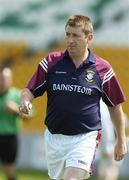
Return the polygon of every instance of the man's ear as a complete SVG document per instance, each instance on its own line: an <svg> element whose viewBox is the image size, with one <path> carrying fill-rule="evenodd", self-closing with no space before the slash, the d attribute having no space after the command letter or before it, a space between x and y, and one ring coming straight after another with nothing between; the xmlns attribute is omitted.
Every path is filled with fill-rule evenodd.
<svg viewBox="0 0 129 180"><path fill-rule="evenodd" d="M93 38L93 34L91 33L89 33L87 37L87 40L88 42L92 40Z"/></svg>

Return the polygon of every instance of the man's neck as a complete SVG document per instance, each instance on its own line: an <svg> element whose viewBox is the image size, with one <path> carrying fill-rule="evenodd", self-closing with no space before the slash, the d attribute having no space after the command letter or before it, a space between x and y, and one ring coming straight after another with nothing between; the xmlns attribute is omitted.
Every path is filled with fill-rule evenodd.
<svg viewBox="0 0 129 180"><path fill-rule="evenodd" d="M71 56L72 60L77 68L78 67L79 67L82 62L87 59L87 58L89 54L89 52L87 48L85 52L82 56L82 54L77 56Z"/></svg>

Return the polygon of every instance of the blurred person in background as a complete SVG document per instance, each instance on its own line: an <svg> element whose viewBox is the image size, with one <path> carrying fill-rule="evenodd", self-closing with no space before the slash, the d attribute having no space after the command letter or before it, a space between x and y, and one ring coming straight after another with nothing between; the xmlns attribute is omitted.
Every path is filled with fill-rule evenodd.
<svg viewBox="0 0 129 180"><path fill-rule="evenodd" d="M17 136L21 127L21 123L22 123L19 110L19 104L20 100L21 90L15 87L12 87L13 80L12 73L11 69L7 67L3 67L5 68L0 68L0 162L2 163L5 174L8 180L16 180L16 167L15 163L17 155L18 145L18 141ZM30 116L28 115L23 115L21 116L26 119Z"/></svg>
<svg viewBox="0 0 129 180"><path fill-rule="evenodd" d="M51 179L76 180L82 180L90 177L92 168L91 167L96 148L100 140L101 121L100 112L100 98L102 97L104 102L109 106L109 110L115 126L117 135L117 139L114 152L114 157L117 162L123 159L127 151L125 140L125 125L121 103L125 102L125 98L115 74L110 64L105 60L95 55L88 47L89 44L93 38L93 28L92 23L89 17L81 15L73 15L67 20L65 27L66 39L67 47L66 51L52 52L46 57L42 59L38 66L36 71L26 87L22 92L20 106L19 108L21 113L28 114L32 106L33 99L44 94L46 90L48 99L47 106L47 112L45 122L47 127L45 131L45 144L46 156L48 167L48 173Z"/></svg>
<svg viewBox="0 0 129 180"><path fill-rule="evenodd" d="M102 138L101 142L100 147L98 150L98 156L97 171L98 179L101 180L117 180L119 175L120 169L120 168L122 165L123 161L119 162L115 161L114 158L114 147L116 139L115 130L115 129L112 122L108 108L105 103L101 100L100 103L100 107L102 126ZM128 118L126 114L124 114L124 118L126 126L126 130L127 129L129 128L129 122Z"/></svg>

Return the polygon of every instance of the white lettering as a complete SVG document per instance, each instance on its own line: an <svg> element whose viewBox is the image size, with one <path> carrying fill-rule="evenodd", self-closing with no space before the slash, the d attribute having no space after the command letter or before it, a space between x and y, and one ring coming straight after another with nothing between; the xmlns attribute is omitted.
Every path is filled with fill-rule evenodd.
<svg viewBox="0 0 129 180"><path fill-rule="evenodd" d="M87 88L82 86L76 85L62 84L53 84L53 91L68 91L72 92L73 91L79 93L90 95L91 95L92 91L92 89L91 88Z"/></svg>

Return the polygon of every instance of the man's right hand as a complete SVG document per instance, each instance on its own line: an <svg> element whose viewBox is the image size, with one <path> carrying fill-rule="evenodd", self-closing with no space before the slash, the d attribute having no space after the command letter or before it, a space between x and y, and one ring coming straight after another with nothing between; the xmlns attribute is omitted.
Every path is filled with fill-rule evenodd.
<svg viewBox="0 0 129 180"><path fill-rule="evenodd" d="M27 101L24 101L23 103L22 101L19 107L19 110L22 115L22 113L25 114L29 114L31 109L32 109L32 106L31 102Z"/></svg>

